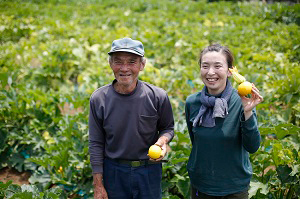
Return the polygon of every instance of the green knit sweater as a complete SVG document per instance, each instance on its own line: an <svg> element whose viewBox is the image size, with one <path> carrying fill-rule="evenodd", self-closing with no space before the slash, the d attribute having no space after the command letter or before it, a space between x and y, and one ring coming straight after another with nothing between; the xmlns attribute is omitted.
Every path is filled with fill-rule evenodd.
<svg viewBox="0 0 300 199"><path fill-rule="evenodd" d="M199 191L208 195L218 196L222 196L247 190L252 174L252 169L249 157L249 153L253 153L257 151L260 145L260 134L258 130L255 110L250 118L245 121L243 111L241 100L235 89L232 94L228 105L229 113L226 118L215 118L216 126L211 128L201 126L193 127L192 124L198 112L201 105L200 98L200 92L189 96L186 101L186 120L192 144L192 149L187 167L192 186Z"/></svg>

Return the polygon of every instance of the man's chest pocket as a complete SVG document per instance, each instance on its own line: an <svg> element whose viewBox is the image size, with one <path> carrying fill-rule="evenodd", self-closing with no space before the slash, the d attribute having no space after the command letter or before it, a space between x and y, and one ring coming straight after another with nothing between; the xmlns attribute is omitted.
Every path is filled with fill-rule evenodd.
<svg viewBox="0 0 300 199"><path fill-rule="evenodd" d="M157 132L157 122L159 118L159 116L157 115L152 116L140 115L139 120L139 133L144 134L152 134Z"/></svg>

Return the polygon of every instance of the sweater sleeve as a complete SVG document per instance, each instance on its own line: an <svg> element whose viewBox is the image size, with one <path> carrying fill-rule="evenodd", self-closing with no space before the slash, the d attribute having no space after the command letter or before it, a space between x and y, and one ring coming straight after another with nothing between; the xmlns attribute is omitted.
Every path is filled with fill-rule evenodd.
<svg viewBox="0 0 300 199"><path fill-rule="evenodd" d="M90 103L89 124L89 146L90 160L93 174L94 173L103 173L103 164L104 154L105 132L102 126L102 119L97 116L97 111L95 107L95 105L91 98Z"/></svg>
<svg viewBox="0 0 300 199"><path fill-rule="evenodd" d="M259 148L261 139L257 124L257 118L255 110L253 110L253 112L252 116L245 121L244 115L243 111L242 114L241 121L242 139L243 145L246 150L250 153L255 153L258 149Z"/></svg>
<svg viewBox="0 0 300 199"><path fill-rule="evenodd" d="M172 107L168 97L167 94L166 94L160 106L159 113L158 113L160 118L159 121L158 125L159 135L160 137L164 135L165 136L169 138L169 142L173 139L174 135L174 120L173 116Z"/></svg>

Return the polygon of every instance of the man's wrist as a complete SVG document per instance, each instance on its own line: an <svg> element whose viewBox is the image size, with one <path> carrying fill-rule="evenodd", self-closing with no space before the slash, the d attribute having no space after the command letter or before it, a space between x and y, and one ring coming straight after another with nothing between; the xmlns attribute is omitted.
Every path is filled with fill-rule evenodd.
<svg viewBox="0 0 300 199"><path fill-rule="evenodd" d="M159 139L161 139L166 145L169 141L169 138L168 137L163 135L163 136L160 137Z"/></svg>
<svg viewBox="0 0 300 199"><path fill-rule="evenodd" d="M101 186L103 185L102 181L103 177L103 174L101 173L97 173L93 174L93 183L94 187Z"/></svg>

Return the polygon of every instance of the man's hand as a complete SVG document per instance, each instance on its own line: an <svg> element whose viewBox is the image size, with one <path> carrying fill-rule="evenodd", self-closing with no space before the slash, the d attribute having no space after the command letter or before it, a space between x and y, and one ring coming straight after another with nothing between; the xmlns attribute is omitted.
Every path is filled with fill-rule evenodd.
<svg viewBox="0 0 300 199"><path fill-rule="evenodd" d="M102 174L98 173L97 174L93 174L93 178L94 192L94 199L108 199L108 196L106 191L102 182L103 176Z"/></svg>
<svg viewBox="0 0 300 199"><path fill-rule="evenodd" d="M151 161L161 161L165 156L167 152L167 144L169 140L169 138L165 136L161 136L157 141L155 144L156 145L160 147L161 147L162 151L161 156L157 159L152 159L150 158Z"/></svg>

